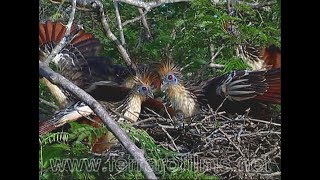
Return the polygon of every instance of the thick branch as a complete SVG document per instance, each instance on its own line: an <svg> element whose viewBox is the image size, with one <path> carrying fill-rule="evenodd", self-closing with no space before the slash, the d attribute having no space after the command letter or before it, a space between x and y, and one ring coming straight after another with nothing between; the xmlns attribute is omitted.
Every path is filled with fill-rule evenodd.
<svg viewBox="0 0 320 180"><path fill-rule="evenodd" d="M151 167L145 159L143 151L138 148L130 139L128 136L118 125L109 115L103 107L91 96L81 89L59 74L55 72L44 63L39 61L39 74L45 77L53 83L62 87L73 94L88 105L103 121L107 127L124 146L134 158L137 162L141 169L147 179L157 179Z"/></svg>
<svg viewBox="0 0 320 180"><path fill-rule="evenodd" d="M119 10L118 3L116 0L114 0L114 3L116 18L119 30L120 38L122 47L123 46L125 46L125 40L123 31L121 19Z"/></svg>
<svg viewBox="0 0 320 180"><path fill-rule="evenodd" d="M115 43L118 50L125 61L129 66L130 66L136 71L137 69L136 65L132 63L131 59L130 59L129 55L126 50L121 44L115 35L113 34L107 21L107 18L104 12L103 7L101 4L99 11L101 15L101 22L104 29L108 38L112 40Z"/></svg>
<svg viewBox="0 0 320 180"><path fill-rule="evenodd" d="M121 2L135 6L142 8L144 8L148 11L152 8L160 6L164 4L171 3L184 2L188 2L193 0L159 0L147 2L145 2L138 0L119 0L117 1Z"/></svg>

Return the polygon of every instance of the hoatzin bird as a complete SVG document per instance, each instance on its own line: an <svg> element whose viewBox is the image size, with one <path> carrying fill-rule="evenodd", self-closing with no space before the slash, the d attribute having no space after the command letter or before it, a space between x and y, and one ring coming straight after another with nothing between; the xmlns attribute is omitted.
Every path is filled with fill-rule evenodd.
<svg viewBox="0 0 320 180"><path fill-rule="evenodd" d="M100 41L91 34L79 29L73 24L70 35L67 38L67 44L59 53L59 58L53 60L53 63L58 67L59 73L80 87L84 89L100 102L112 102L120 106L115 108L116 110L125 109L129 107L138 109L132 111L121 112L119 113L136 121L141 110L141 103L143 108L148 108L160 114L165 111L162 103L151 98L143 98L143 93L140 98L136 98L138 93L142 93L146 88L141 86L141 83L146 83L154 88L160 88L160 82L159 78L153 78L157 73L150 73L142 76L136 75L132 68L116 65L111 63L110 59L104 57L98 56L101 49ZM54 85L44 78L42 78L52 93L62 106L71 105L67 108L58 112L52 119L39 122L40 127L39 132L40 135L56 129L71 121L78 120L83 116L89 115L93 113L91 109L83 103L79 103L71 104L75 99L67 92ZM54 48L65 35L66 27L60 22L52 22L48 21L45 23L40 23L39 44L39 60L44 61ZM148 93L147 95L151 96L149 88L147 88ZM84 123L90 124L90 121L81 121ZM169 108L168 111L173 114L173 110Z"/></svg>
<svg viewBox="0 0 320 180"><path fill-rule="evenodd" d="M53 62L58 67L59 73L81 88L85 89L89 93L98 100L116 102L121 101L126 98L126 97L136 83L135 74L136 73L132 68L119 65L113 64L109 58L98 56L102 48L98 39L94 38L93 34L86 33L73 24L67 45L59 52L60 59L54 59ZM39 57L41 61L44 61L47 56L51 53L53 49L64 36L67 28L60 22L54 22L48 21L45 23L39 23ZM66 105L66 103L71 101L66 99L70 97L69 94L52 84L44 78L43 79L48 86L51 92L62 104ZM151 99L144 102L144 106L156 111L163 108L163 103ZM152 85L153 89L160 88L160 78L154 78ZM139 70L146 68L146 65L138 65ZM154 72L152 76L156 76L158 74Z"/></svg>
<svg viewBox="0 0 320 180"><path fill-rule="evenodd" d="M221 103L225 100L222 107L219 109L228 112L236 112L241 113L250 107L254 107L261 102L274 103L281 103L281 97L280 93L281 87L281 80L280 82L281 69L279 68L269 70L251 71L244 70L240 71L234 71L228 74L212 78L195 86L189 84L184 82L182 75L177 66L169 59L158 65L158 71L161 78L162 79L161 90L164 91L173 108L177 111L181 111L185 117L189 117L199 113L201 106L208 104L214 109L218 108Z"/></svg>
<svg viewBox="0 0 320 180"><path fill-rule="evenodd" d="M115 102L111 103L110 102L100 101L100 103L109 111L107 112L111 112L111 116L119 122L135 122L138 120L141 110L141 105L149 98L153 98L153 94L151 86L154 76L150 73L144 71L141 75L137 75L134 77L135 81L135 85L134 86L127 95L125 99L119 102ZM53 119L47 120L49 121L40 122L39 134L41 135L49 132L73 120L78 120L83 123L93 125L91 126L97 127L101 125L102 123L101 119L94 115L93 114L93 118L98 122L91 122L87 120L84 116L92 114L92 110L83 103L79 102L74 105L61 111L55 115ZM109 146L117 141L110 140L113 136L110 132L99 139L96 139L96 143L93 148L95 152L107 149L106 147L111 147Z"/></svg>
<svg viewBox="0 0 320 180"><path fill-rule="evenodd" d="M102 48L99 40L94 37L92 33L86 33L73 24L67 45L59 52L59 58L52 61L58 67L59 73L81 88L85 89L88 92L95 98L106 101L112 101L116 102L124 99L135 84L135 80L134 78L135 72L131 67L127 67L115 64L113 64L110 58L106 57L98 56ZM54 48L61 40L65 36L66 28L61 22L54 22L48 21L45 23L39 23L39 57L40 61L44 61ZM57 99L60 104L66 105L67 99L64 94L67 92L63 92L57 87L44 78L42 79L49 88L51 92ZM160 82L159 78L156 78L152 84L153 88L160 88ZM146 65L138 65L139 70L146 68Z"/></svg>
<svg viewBox="0 0 320 180"><path fill-rule="evenodd" d="M70 34L67 38L67 44L59 53L57 58L52 61L58 68L59 73L81 88L85 89L90 87L94 82L101 81L111 81L117 84L121 84L133 73L132 69L119 65L112 64L110 58L98 56L102 48L99 40L94 37L92 33L86 33L81 29L74 25L72 25ZM39 57L40 61L44 61L54 48L61 40L65 36L66 28L61 22L54 22L48 21L45 23L39 23ZM62 106L66 106L70 100L69 99L68 93L64 92L44 78L42 79L49 88L50 91ZM116 102L124 98L126 94L122 94L122 96L114 96L109 98L114 98Z"/></svg>
<svg viewBox="0 0 320 180"><path fill-rule="evenodd" d="M237 45L236 49L238 56L239 56L250 66L252 70L259 70L276 68L280 68L281 66L281 52L280 48L274 45L272 45L265 47L259 48L255 47L251 44L245 40L242 44ZM229 34L236 37L239 37L240 33L237 27L237 26L230 22L227 22L223 23L223 29Z"/></svg>

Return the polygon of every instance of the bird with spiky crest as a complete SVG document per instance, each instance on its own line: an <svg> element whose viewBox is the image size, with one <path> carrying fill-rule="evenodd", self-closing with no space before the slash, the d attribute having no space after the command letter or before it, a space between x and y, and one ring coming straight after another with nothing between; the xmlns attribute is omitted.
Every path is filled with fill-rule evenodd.
<svg viewBox="0 0 320 180"><path fill-rule="evenodd" d="M281 69L279 68L269 70L253 71L241 70L243 71L234 71L231 73L209 79L196 85L194 84L184 82L182 75L177 65L175 65L171 59L165 59L164 61L158 64L158 72L162 81L161 86L161 90L165 92L167 98L170 102L173 108L173 109L181 111L186 118L197 114L203 105L209 104L214 109L218 108L223 102L223 105L220 110L224 110L230 112L242 112L248 108L256 105L262 102L269 103L275 103L277 104L281 102Z"/></svg>
<svg viewBox="0 0 320 180"><path fill-rule="evenodd" d="M178 66L173 63L170 59L166 59L161 63L159 63L157 68L160 77L162 81L161 86L161 91L165 92L167 98L170 102L175 111L181 111L186 118L192 116L198 112L200 107L197 96L201 95L197 89L193 86L183 81L183 77L180 71Z"/></svg>
<svg viewBox="0 0 320 180"><path fill-rule="evenodd" d="M146 71L137 73L133 78L135 80L135 84L126 94L126 98L122 100L117 102L113 102L101 101L99 102L112 112L114 112L113 117L122 122L125 120L132 122L136 122L138 119L141 111L141 107L142 103L146 101L149 98L153 98L153 94L151 86L154 76ZM87 107L84 103L77 102L71 106L60 111L51 119L40 123L40 127L39 134L44 134L49 132L71 121L75 121L82 116L76 111L84 112L88 115L93 113L91 109ZM73 113L74 111L75 113L74 117L71 117ZM113 87L113 84L109 85Z"/></svg>
<svg viewBox="0 0 320 180"><path fill-rule="evenodd" d="M121 123L133 123L137 121L139 117L141 110L142 103L149 99L153 99L153 94L152 90L151 85L153 81L154 75L150 73L146 70L137 73L133 78L135 82L134 85L127 94L126 98L124 100L117 102L111 102L99 101L107 110L110 114L112 118ZM77 121L97 127L103 124L100 118L93 114L92 110L82 102L79 102L65 109L59 111L52 119L39 123L39 134L42 135L52 131L64 125L69 122L73 121ZM100 152L103 150L109 149L113 144L117 142L112 133L108 133L99 138L93 146L94 152ZM98 123L93 123L90 121L85 121L86 118L82 115L91 115Z"/></svg>

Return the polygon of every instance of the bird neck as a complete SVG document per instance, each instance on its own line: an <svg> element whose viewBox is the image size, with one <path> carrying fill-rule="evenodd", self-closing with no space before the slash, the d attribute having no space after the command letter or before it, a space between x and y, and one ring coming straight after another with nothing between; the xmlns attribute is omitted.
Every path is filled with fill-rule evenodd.
<svg viewBox="0 0 320 180"><path fill-rule="evenodd" d="M168 98L170 101L173 107L176 111L178 110L182 111L185 116L188 117L193 116L199 109L199 105L197 101L196 97L193 93L186 89L183 85L179 84L178 85L174 85L169 87L166 91Z"/></svg>
<svg viewBox="0 0 320 180"><path fill-rule="evenodd" d="M140 95L133 93L126 98L125 102L123 102L121 106L122 106L123 110L122 112L123 115L133 121L130 122L135 122L138 120L141 110L141 106L142 102L146 100L146 98ZM120 118L119 121L124 121L124 119L122 118Z"/></svg>

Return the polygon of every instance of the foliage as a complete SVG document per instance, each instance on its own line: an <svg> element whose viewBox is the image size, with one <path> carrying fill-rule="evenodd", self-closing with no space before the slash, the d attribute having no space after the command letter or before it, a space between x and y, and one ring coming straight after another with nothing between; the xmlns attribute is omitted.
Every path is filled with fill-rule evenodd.
<svg viewBox="0 0 320 180"><path fill-rule="evenodd" d="M143 177L142 173L128 168L122 172L118 173L105 171L100 166L98 171L89 172L85 171L86 166L79 166L78 169L70 170L70 166L66 165L67 170L57 168L53 162L59 162L66 159L74 160L75 159L78 161L91 159L95 158L89 153L93 138L101 137L102 133L106 133L107 129L104 127L98 128L94 128L88 125L75 122L72 121L70 129L66 132L61 132L49 133L40 137L39 139L40 145L39 157L40 179L64 179L68 178L75 179L95 179L98 177L107 177L117 179L126 179L130 178L138 179L142 179ZM175 161L179 160L176 153L157 145L153 138L148 135L144 130L138 129L127 125L121 124L125 131L126 130L133 141L140 146L140 148L146 152L146 156L150 163L156 167L158 175L161 179L188 179L192 178L207 179L216 179L216 177L206 175L200 172L189 170L192 168L192 164L191 164L183 169L179 167L167 167L164 162L176 160ZM103 159L100 164L105 164L108 169L114 169L117 167L107 167L110 166L115 166L117 163L117 159L112 159ZM124 161L133 162L132 156L124 156Z"/></svg>
<svg viewBox="0 0 320 180"><path fill-rule="evenodd" d="M247 42L258 48L273 44L281 46L280 21L280 2L264 9L255 9L245 4L234 4L236 15L230 15L226 3L215 4L208 0L196 0L191 2L176 3L163 5L154 9L147 14L147 19L152 35L152 39L147 39L141 22L130 23L123 27L126 41L126 47L132 59L141 63L157 62L166 55L170 54L176 63L182 67L189 65L182 71L193 74L201 71L203 79L222 74L235 70L246 69L250 67L241 59L237 57L235 47L240 44ZM50 158L60 159L67 158L86 159L95 157L89 153L94 139L107 132L106 128L94 128L88 125L74 123L70 123L71 128L65 132L56 132L47 134L39 138L40 143L39 156L40 179L94 179L98 177L105 177L105 173L97 172L78 171L68 172L53 172L50 168ZM91 32L101 41L104 50L101 55L112 57L116 63L124 63L117 49L112 41L106 37L99 22L99 17L90 12L76 11L75 24L83 24L86 31ZM153 165L161 165L161 159L168 158L177 158L176 153L161 147L143 130L124 125L123 128L128 132L130 137L146 152L146 156L151 160ZM64 4L60 5L54 4L47 0L39 0L39 21L54 20L59 20L66 23L69 15L70 5ZM210 177L201 173L180 168L160 170L157 175L163 179L216 179L214 176ZM104 5L112 31L119 37L112 0L102 0ZM129 20L139 15L137 8L121 3L119 5L122 21ZM214 50L224 47L216 58L215 63L226 65L223 69L211 69L206 65L210 63L211 57L209 47L210 43L214 46ZM140 171L125 171L114 176L111 173L109 178L129 179L128 178L140 179L144 178ZM40 81L39 86L39 97L48 101L57 104L45 85ZM237 27L240 35L235 36L227 32L223 26L227 23L231 23ZM274 106L275 112L281 112L281 106ZM40 108L49 110L48 106L40 104ZM248 0L244 2L254 2Z"/></svg>

